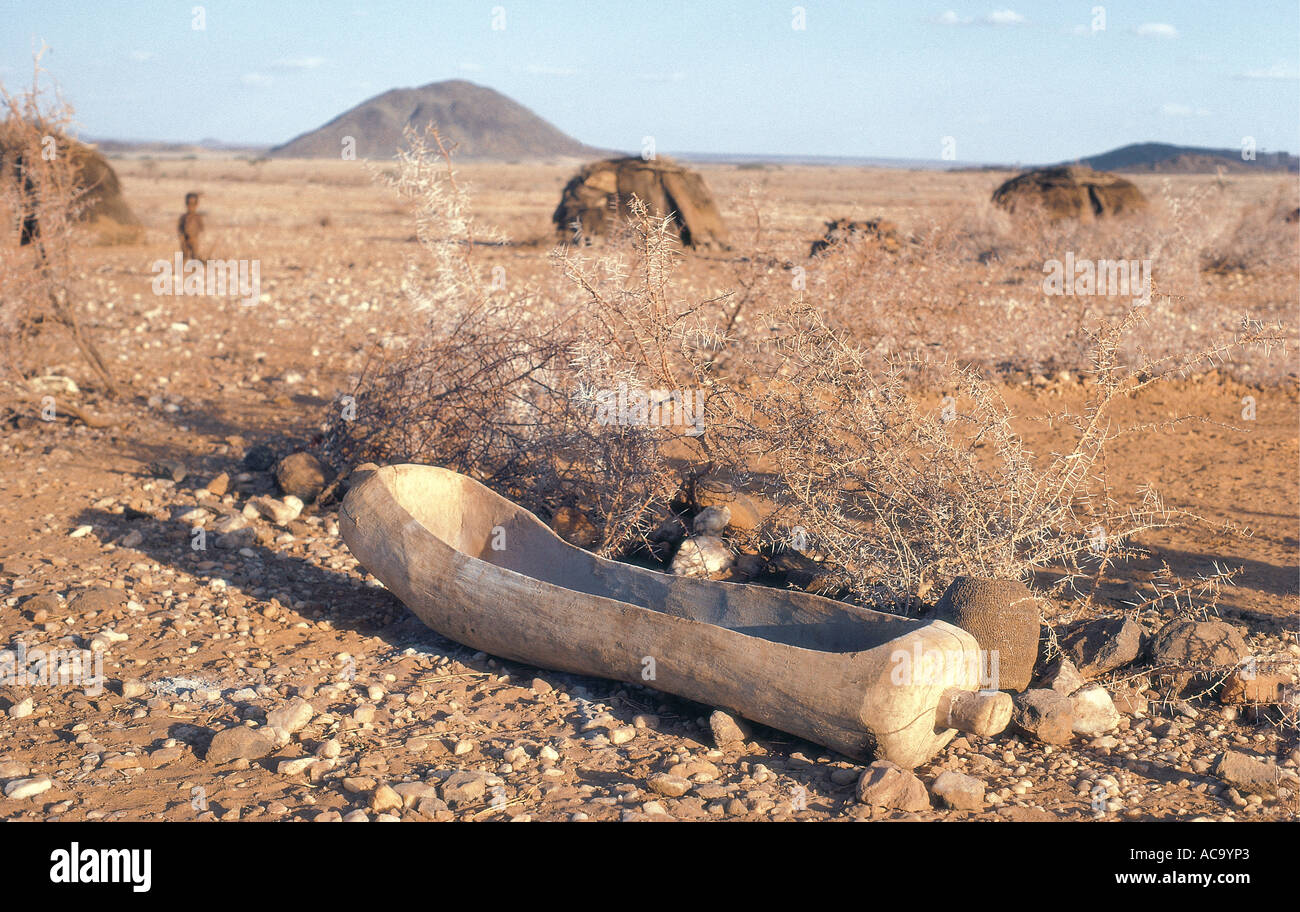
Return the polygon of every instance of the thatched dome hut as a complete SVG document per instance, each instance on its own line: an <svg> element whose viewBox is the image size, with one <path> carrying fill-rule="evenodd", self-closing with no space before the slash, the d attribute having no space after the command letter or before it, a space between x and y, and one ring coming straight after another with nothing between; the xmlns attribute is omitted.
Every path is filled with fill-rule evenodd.
<svg viewBox="0 0 1300 912"><path fill-rule="evenodd" d="M644 160L638 156L594 162L584 167L567 184L552 220L564 239L587 239L606 234L615 222L627 218L632 196L642 199L651 215L670 218L683 245L699 248L727 248L728 237L722 218L701 176L667 159Z"/></svg>
<svg viewBox="0 0 1300 912"><path fill-rule="evenodd" d="M1109 173L1095 171L1085 166L1073 165L1039 169L1026 172L1005 182L994 193L992 199L995 204L1013 212L1039 209L1053 219L1070 218L1085 220L1128 213L1146 208L1147 200L1132 182Z"/></svg>
<svg viewBox="0 0 1300 912"><path fill-rule="evenodd" d="M95 223L107 221L123 227L139 228L140 223L126 202L116 173L98 148L63 136L57 136L57 153L66 156L71 164L76 188L75 205L79 206L78 217L82 220ZM17 199L32 193L31 179L23 177L25 157L41 155L42 149L22 148L22 139L29 131L8 129L0 123L0 181L27 184L16 188ZM27 243L37 229L35 225L23 224L23 243Z"/></svg>

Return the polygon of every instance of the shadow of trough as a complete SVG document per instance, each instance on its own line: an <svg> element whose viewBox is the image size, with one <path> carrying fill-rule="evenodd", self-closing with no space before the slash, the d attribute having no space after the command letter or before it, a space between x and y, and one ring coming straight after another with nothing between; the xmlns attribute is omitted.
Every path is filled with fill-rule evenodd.
<svg viewBox="0 0 1300 912"><path fill-rule="evenodd" d="M694 721L707 716L713 708L651 689L612 680L550 670L499 658L495 668L487 664L491 657L444 637L424 625L390 592L296 555L285 555L256 542L246 544L242 552L214 548L215 535L208 530L206 551L191 550L191 527L173 518L159 520L147 514L126 515L91 509L79 512L77 522L104 530L107 539L116 540L135 529L143 539L135 548L153 561L187 573L202 585L218 579L229 589L255 601L275 597L308 603L302 612L306 621L328 621L333 627L380 639L393 649L445 655L479 673L510 675L513 680L540 678L580 699L609 704L610 715L629 726L638 713L652 712L662 720L655 730L712 746L709 732ZM816 773L816 764L790 757L795 753L826 754L825 748L755 724L750 740L771 746L784 762L787 774ZM217 727L179 725L173 736L205 754L208 742L218 728L241 723L245 717L243 706L230 702L211 720Z"/></svg>

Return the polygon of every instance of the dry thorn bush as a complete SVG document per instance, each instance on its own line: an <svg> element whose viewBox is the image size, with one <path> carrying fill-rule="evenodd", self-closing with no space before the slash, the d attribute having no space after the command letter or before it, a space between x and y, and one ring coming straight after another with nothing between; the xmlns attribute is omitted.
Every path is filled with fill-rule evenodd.
<svg viewBox="0 0 1300 912"><path fill-rule="evenodd" d="M74 246L78 220L84 208L89 188L81 184L65 138L72 120L72 110L60 99L47 103L40 85L40 52L36 54L31 89L15 95L0 87L3 120L0 124L0 348L5 386L24 400L39 400L31 384L31 346L36 336L50 323L67 330L105 392L113 396L119 391L102 357L79 320L79 304L72 293ZM70 403L59 403L58 411L70 411L89 423L100 423Z"/></svg>
<svg viewBox="0 0 1300 912"><path fill-rule="evenodd" d="M739 292L693 301L678 291L674 272L682 255L666 224L635 204L629 225L599 248L556 250L554 280L540 288L498 283L473 256L484 235L435 131L432 146L413 136L391 183L415 217L423 261L405 275L406 305L393 313L389 344L378 348L354 388L355 417L337 413L328 424L328 446L339 463L410 461L440 464L471 475L546 517L572 506L591 519L602 555L629 555L662 522L691 480L713 472L737 480L771 507L758 530L743 543L771 552L790 546L792 529L806 532L805 550L843 574L856 601L896 611L913 611L959 575L1022 579L1085 605L1105 569L1136 553L1135 536L1192 517L1167 507L1154 489L1118 495L1106 479L1106 453L1124 435L1165 432L1169 426L1124 426L1117 404L1157 383L1209 366L1237 352L1283 344L1282 330L1245 319L1233 335L1186 354L1131 355L1123 344L1135 331L1164 316L1160 295L1084 321L1078 329L1088 379L1083 407L1047 416L1070 431L1070 445L1058 453L1034 454L1013 427L1014 415L991 378L976 367L897 343L898 326L921 339L944 305L936 293L919 309L883 284L943 260L946 282L971 261L948 255L956 242L922 234L893 255L864 240L843 245L811 266L804 286L758 249ZM620 388L657 395L698 391L704 398L702 421L601 423L601 403ZM1174 580L1162 601L1196 597L1211 606L1230 570L1186 586ZM942 401L924 390L948 389Z"/></svg>

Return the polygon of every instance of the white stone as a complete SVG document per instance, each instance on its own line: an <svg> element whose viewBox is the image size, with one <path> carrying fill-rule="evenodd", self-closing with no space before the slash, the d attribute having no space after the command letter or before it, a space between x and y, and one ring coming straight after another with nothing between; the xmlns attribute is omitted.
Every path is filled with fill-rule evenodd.
<svg viewBox="0 0 1300 912"><path fill-rule="evenodd" d="M698 535L704 535L720 533L728 524L731 519L730 509L725 505L721 506L709 506L696 515L693 522L693 530Z"/></svg>
<svg viewBox="0 0 1300 912"><path fill-rule="evenodd" d="M1095 737L1115 729L1121 721L1121 716L1108 692L1101 685L1091 684L1076 691L1070 696L1073 719L1073 732Z"/></svg>
<svg viewBox="0 0 1300 912"><path fill-rule="evenodd" d="M52 788L52 783L49 777L43 776L42 777L14 780L6 784L4 791L6 797L16 800L20 800L36 796Z"/></svg>
<svg viewBox="0 0 1300 912"><path fill-rule="evenodd" d="M676 575L699 578L705 578L726 570L734 563L734 555L721 539L710 535L698 535L685 539L672 561L671 570Z"/></svg>

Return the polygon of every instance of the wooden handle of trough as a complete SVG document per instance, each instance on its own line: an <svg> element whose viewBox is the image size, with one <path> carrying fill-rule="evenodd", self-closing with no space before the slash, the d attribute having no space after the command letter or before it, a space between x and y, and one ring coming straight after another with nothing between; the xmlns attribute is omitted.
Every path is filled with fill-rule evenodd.
<svg viewBox="0 0 1300 912"><path fill-rule="evenodd" d="M985 737L993 736L1003 731L1010 722L1013 704L1010 694L998 691L969 691L958 688L951 688L942 694L937 708L936 727L940 729L949 728Z"/></svg>

